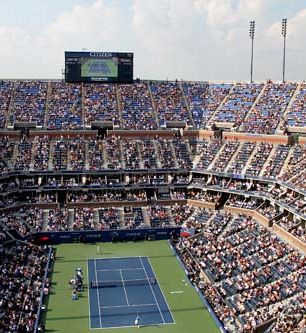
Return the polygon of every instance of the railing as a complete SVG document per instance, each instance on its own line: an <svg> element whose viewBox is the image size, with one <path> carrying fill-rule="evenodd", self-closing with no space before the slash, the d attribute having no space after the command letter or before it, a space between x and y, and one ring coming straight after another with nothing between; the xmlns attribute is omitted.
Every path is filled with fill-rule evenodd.
<svg viewBox="0 0 306 333"><path fill-rule="evenodd" d="M225 333L227 332L223 324L219 319L216 314L214 310L203 294L198 287L192 284L193 288L194 287L201 299L201 300L205 306L212 317L214 321L218 327L221 333ZM188 271L187 271L185 266L181 259L177 250L175 246L174 248L170 242L170 244L172 249L175 255L181 266L184 270L188 279ZM190 257L195 261L202 272L202 273L205 277L205 273L203 271L200 267L201 267L198 262L193 256L189 250L184 246L184 248Z"/></svg>
<svg viewBox="0 0 306 333"><path fill-rule="evenodd" d="M45 274L44 276L40 294L40 299L38 307L34 329L34 333L37 333L39 328L41 318L41 314L43 302L45 299L44 291L45 285L46 280L48 276L51 263L51 257L53 250L51 246L50 245L48 256L48 261L45 270Z"/></svg>

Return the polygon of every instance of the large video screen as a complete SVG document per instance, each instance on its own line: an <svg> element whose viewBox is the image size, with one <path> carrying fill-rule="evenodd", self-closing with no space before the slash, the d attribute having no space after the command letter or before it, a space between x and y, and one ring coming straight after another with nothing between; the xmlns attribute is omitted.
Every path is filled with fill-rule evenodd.
<svg viewBox="0 0 306 333"><path fill-rule="evenodd" d="M133 82L133 53L103 52L65 52L65 78L67 82L120 82L124 83Z"/></svg>

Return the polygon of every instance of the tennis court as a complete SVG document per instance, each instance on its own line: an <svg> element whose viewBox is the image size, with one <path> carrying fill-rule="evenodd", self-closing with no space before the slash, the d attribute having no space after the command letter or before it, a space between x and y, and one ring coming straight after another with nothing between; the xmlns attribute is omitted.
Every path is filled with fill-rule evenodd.
<svg viewBox="0 0 306 333"><path fill-rule="evenodd" d="M148 257L122 257L118 258L110 258L88 259L89 296L90 318L90 328L114 328L134 326L136 317L140 317L140 326L161 325L175 323L168 305L160 287Z"/></svg>

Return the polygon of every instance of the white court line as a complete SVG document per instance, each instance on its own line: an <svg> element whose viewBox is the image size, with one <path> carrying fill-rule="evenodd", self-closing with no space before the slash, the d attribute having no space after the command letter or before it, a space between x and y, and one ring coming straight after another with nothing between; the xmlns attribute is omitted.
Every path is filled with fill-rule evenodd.
<svg viewBox="0 0 306 333"><path fill-rule="evenodd" d="M153 289L146 271L142 260L142 257L139 257L141 263L143 267L144 271L149 283L151 290L151 291L153 295L157 306L160 313L161 317L163 321L164 324L165 322L165 321L162 313L158 302L157 301L156 296Z"/></svg>
<svg viewBox="0 0 306 333"><path fill-rule="evenodd" d="M99 290L97 287L97 292L98 304L99 312L100 328L104 327L102 325L102 320L100 308L101 307L100 305ZM96 279L97 284L98 282L97 276L96 263L96 259L94 259L95 273Z"/></svg>
<svg viewBox="0 0 306 333"><path fill-rule="evenodd" d="M123 277L121 269L120 272L122 282L125 295L127 304L129 307L129 302L125 286L125 283Z"/></svg>
<svg viewBox="0 0 306 333"><path fill-rule="evenodd" d="M149 266L150 264L151 269L155 276L155 278L158 283L159 288L162 294L168 308L168 310L170 314L173 321L174 324L175 322L175 320L172 314L171 308L170 307L165 296L161 287L161 284L160 284L156 275L152 266L149 258L147 257L146 256ZM167 323L165 324L169 324L171 323Z"/></svg>
<svg viewBox="0 0 306 333"><path fill-rule="evenodd" d="M143 268L124 268L122 269L100 269L102 270L98 269L97 271L100 272L115 271L119 271L134 270L143 270Z"/></svg>
<svg viewBox="0 0 306 333"><path fill-rule="evenodd" d="M156 304L154 303L150 304L131 304L127 306L128 305L120 305L108 306L104 306L100 307L103 309L104 308L118 308L133 307L139 307L137 306L141 307L152 306L156 306Z"/></svg>
<svg viewBox="0 0 306 333"><path fill-rule="evenodd" d="M87 258L87 267L86 265L87 273L87 280L88 284L87 287L88 285L87 289L88 305L89 321L89 329L91 329L91 318L90 303L90 296L89 298L90 290L89 291L90 285L89 277L88 266L88 261L89 261Z"/></svg>
<svg viewBox="0 0 306 333"><path fill-rule="evenodd" d="M172 291L169 293L174 294L180 294L184 292L180 290L178 291Z"/></svg>
<svg viewBox="0 0 306 333"><path fill-rule="evenodd" d="M105 260L120 259L127 259L131 258L132 259L137 259L135 258L139 259L139 256L131 256L125 257L119 256L121 257L107 257L89 258L92 259L101 260Z"/></svg>
<svg viewBox="0 0 306 333"><path fill-rule="evenodd" d="M135 325L131 325L129 326L115 326L103 327L91 328L91 330L98 330L113 329L130 328L130 327L135 328ZM160 322L162 323L157 322L159 323L147 324L143 326L149 327L153 327L167 325L171 325L175 324L174 322L168 323L164 323Z"/></svg>

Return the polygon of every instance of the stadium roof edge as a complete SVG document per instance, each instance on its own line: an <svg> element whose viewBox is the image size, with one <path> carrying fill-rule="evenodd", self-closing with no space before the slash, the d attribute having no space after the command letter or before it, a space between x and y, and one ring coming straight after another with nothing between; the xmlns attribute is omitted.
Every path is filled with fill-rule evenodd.
<svg viewBox="0 0 306 333"><path fill-rule="evenodd" d="M136 79L138 78L134 79L134 83L138 82L178 82L197 83L218 84L234 84L251 83L248 81L246 81L242 80L238 81L228 80L230 81L222 80L207 80L209 81L204 80L202 81L196 80L170 79L172 80L162 79ZM51 82L55 82L64 81L63 79L59 78L0 78L0 81L34 81ZM271 82L274 83L283 83L281 80L277 81L273 81L273 80L268 79L264 81L254 81L253 84L259 84ZM296 80L298 81L292 80L288 80L284 83L297 83L297 84L306 83L306 80ZM104 82L102 83L106 83L108 82Z"/></svg>

